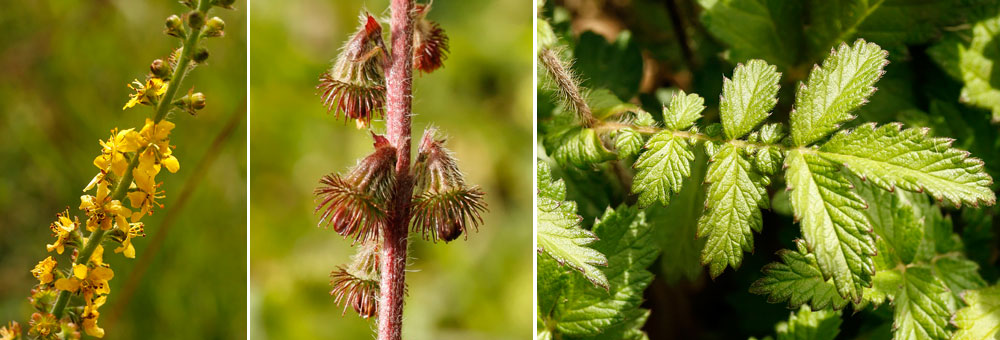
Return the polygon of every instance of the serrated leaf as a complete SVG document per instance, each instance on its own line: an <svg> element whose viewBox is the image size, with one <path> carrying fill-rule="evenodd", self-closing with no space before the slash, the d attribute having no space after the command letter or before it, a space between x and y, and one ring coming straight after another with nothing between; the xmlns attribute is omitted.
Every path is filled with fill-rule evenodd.
<svg viewBox="0 0 1000 340"><path fill-rule="evenodd" d="M812 56L818 56L840 42L857 37L863 37L894 51L906 52L904 44L918 44L935 37L942 26L957 24L961 19L962 1L938 0L846 0L835 1L813 0L810 4L810 25L805 32L809 40L809 50L813 52Z"/></svg>
<svg viewBox="0 0 1000 340"><path fill-rule="evenodd" d="M663 108L663 117L666 128L677 131L685 130L692 126L695 121L701 117L701 113L704 109L704 98L695 93L687 94L683 91L680 91L671 98L670 105Z"/></svg>
<svg viewBox="0 0 1000 340"><path fill-rule="evenodd" d="M572 279L564 291L564 295L554 311L553 316L557 323L556 328L560 334L574 336L595 336L623 322L637 310L642 301L643 292L653 278L652 274L645 269L657 258L658 250L651 234L651 229L645 221L645 216L634 207L622 206L615 210L608 209L604 216L594 225L594 232L599 239L592 247L608 256L608 266L603 270L610 284L608 290L599 289L581 279Z"/></svg>
<svg viewBox="0 0 1000 340"><path fill-rule="evenodd" d="M690 176L690 163L694 158L691 146L686 139L674 135L672 131L664 130L653 135L646 143L644 151L634 165L634 168L638 170L633 180L631 191L639 195L638 200L639 207L647 207L658 201L665 205L669 204L670 196L680 190L685 178Z"/></svg>
<svg viewBox="0 0 1000 340"><path fill-rule="evenodd" d="M948 320L951 314L948 307L948 300L952 298L947 288L943 282L933 275L931 269L923 266L910 266L903 273L903 284L893 300L894 312L894 326L893 339L897 340L906 339L948 339L952 333L947 328Z"/></svg>
<svg viewBox="0 0 1000 340"><path fill-rule="evenodd" d="M797 91L795 107L791 113L791 132L794 145L805 146L818 140L837 130L841 124L854 118L850 113L866 102L868 97L875 91L874 84L881 76L887 61L886 57L887 53L877 45L860 39L851 46L842 44L825 59L821 67L816 67L810 72L807 82L801 85Z"/></svg>
<svg viewBox="0 0 1000 340"><path fill-rule="evenodd" d="M848 301L841 297L832 281L824 279L814 255L808 253L804 241L796 241L797 251L787 250L780 250L778 254L782 261L768 264L762 270L764 276L753 283L750 289L751 293L768 296L768 302L775 303L787 301L787 305L791 308L807 304L816 310L830 308L838 310L844 307Z"/></svg>
<svg viewBox="0 0 1000 340"><path fill-rule="evenodd" d="M729 266L737 269L742 262L743 252L753 252L753 231L760 232L762 226L761 207L767 205L765 184L767 180L755 171L750 161L732 143L726 143L713 158L705 178L709 185L705 202L706 209L698 224L698 238L707 237L701 258L702 263L708 265L711 276L716 277Z"/></svg>
<svg viewBox="0 0 1000 340"><path fill-rule="evenodd" d="M997 41L1000 37L1000 14L973 24L971 31L971 39L965 39L958 35L951 35L927 52L951 74L961 80L966 85L962 88L959 100L970 105L991 110L993 122L1000 122L1000 70L1000 47ZM997 12L1000 6L994 5L992 10Z"/></svg>
<svg viewBox="0 0 1000 340"><path fill-rule="evenodd" d="M702 186L704 182L708 165L707 156L702 150L696 148L690 176L686 179L681 189L667 207L653 205L643 210L656 235L662 251L659 276L669 284L685 279L693 282L701 275L703 268L700 259L701 253L705 243L705 239L696 238L698 221L703 212L706 193Z"/></svg>
<svg viewBox="0 0 1000 340"><path fill-rule="evenodd" d="M749 61L745 64L740 64L735 68L732 80L724 77L723 84L723 90L720 101L720 114L726 136L730 139L740 138L750 132L768 116L777 102L777 94L779 87L780 74L774 65L769 65L764 60L755 59Z"/></svg>
<svg viewBox="0 0 1000 340"><path fill-rule="evenodd" d="M711 34L729 46L729 59L733 62L741 62L756 58L767 60L784 68L795 65L798 61L798 53L801 49L801 23L802 11L799 1L769 0L699 0L698 2L704 9L701 16L701 21Z"/></svg>
<svg viewBox="0 0 1000 340"><path fill-rule="evenodd" d="M925 224L923 213L915 204L927 205L926 196L904 191L889 192L857 178L852 178L851 181L857 193L869 206L864 212L871 224L874 232L885 244L886 249L879 247L879 257L892 259L885 268L895 267L895 262L900 261L905 264L912 263L924 238Z"/></svg>
<svg viewBox="0 0 1000 340"><path fill-rule="evenodd" d="M800 220L803 235L811 252L815 254L824 279L832 278L839 294L846 299L859 302L862 295L862 287L870 286L875 267L871 257L875 252L875 244L870 232L870 226L862 210L866 208L865 202L851 189L851 184L836 165L818 156L799 149L793 149L786 158L786 180L790 191L790 198L796 219Z"/></svg>
<svg viewBox="0 0 1000 340"><path fill-rule="evenodd" d="M954 315L952 322L958 329L954 335L953 340L987 340L1000 338L1000 284L981 289L965 292L962 297L967 307L961 309Z"/></svg>
<svg viewBox="0 0 1000 340"><path fill-rule="evenodd" d="M561 180L553 181L550 170L546 164L539 162L537 168L537 178L538 192L536 214L537 218L536 233L539 253L547 254L560 263L568 266L580 272L591 282L595 285L607 288L609 284L603 272L594 266L606 266L609 262L603 253L586 246L598 241L592 232L583 229L579 226L580 218L576 213L576 204L571 201L565 201L565 185Z"/></svg>
<svg viewBox="0 0 1000 340"><path fill-rule="evenodd" d="M631 313L624 318L625 321L609 328L600 334L593 336L578 338L581 340L648 340L648 337L642 329L650 315L650 311L645 309L634 309Z"/></svg>
<svg viewBox="0 0 1000 340"><path fill-rule="evenodd" d="M976 206L980 204L992 205L996 198L990 187L992 179L984 170L982 161L969 157L968 152L952 148L950 139L928 137L926 129L901 129L900 124L888 124L878 128L873 124L865 124L849 132L845 131L837 134L820 148L820 155L829 160L843 164L856 174L887 190L893 190L897 187L910 191L927 192L937 199L954 205L969 204Z"/></svg>
<svg viewBox="0 0 1000 340"><path fill-rule="evenodd" d="M615 132L615 146L617 150L618 159L625 159L638 153L643 148L643 139L640 133L631 128L624 128Z"/></svg>
<svg viewBox="0 0 1000 340"><path fill-rule="evenodd" d="M586 168L598 163L616 159L616 155L605 147L597 133L592 129L576 126L565 128L545 136L544 140L546 149L551 157L563 166L574 166L582 168Z"/></svg>
<svg viewBox="0 0 1000 340"><path fill-rule="evenodd" d="M942 280L953 294L958 295L968 290L978 289L986 286L986 282L979 274L979 265L961 256L944 256L937 259L933 262L934 275Z"/></svg>
<svg viewBox="0 0 1000 340"><path fill-rule="evenodd" d="M834 340L839 333L841 321L841 311L821 310L812 311L808 306L803 306L796 312L791 314L787 322L782 322L776 325L776 330L777 340Z"/></svg>

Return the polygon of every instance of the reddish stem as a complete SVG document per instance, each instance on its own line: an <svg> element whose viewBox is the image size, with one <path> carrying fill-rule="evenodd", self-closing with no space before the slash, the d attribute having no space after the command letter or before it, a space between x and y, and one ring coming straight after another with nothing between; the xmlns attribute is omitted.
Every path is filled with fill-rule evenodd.
<svg viewBox="0 0 1000 340"><path fill-rule="evenodd" d="M389 210L389 223L384 231L384 242L380 259L381 274L378 313L378 340L400 340L405 289L405 270L407 253L408 223L410 216L410 202L412 195L412 182L409 174L411 145L411 101L412 69L413 19L415 5L413 0L391 0L391 56L390 65L387 69L387 133L390 143L397 149L396 182Z"/></svg>

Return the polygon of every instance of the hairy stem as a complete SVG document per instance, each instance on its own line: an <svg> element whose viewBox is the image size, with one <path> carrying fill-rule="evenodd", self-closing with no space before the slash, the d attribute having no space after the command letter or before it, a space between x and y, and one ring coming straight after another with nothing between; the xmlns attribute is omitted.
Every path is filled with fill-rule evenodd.
<svg viewBox="0 0 1000 340"><path fill-rule="evenodd" d="M412 181L409 173L411 145L411 120L412 66L413 24L415 12L414 0L391 0L391 55L390 66L387 70L387 132L389 141L397 149L396 178L395 186L389 207L389 222L385 227L380 259L380 283L378 313L378 340L401 340L403 301L405 291L405 271L407 251L409 211L412 192Z"/></svg>
<svg viewBox="0 0 1000 340"><path fill-rule="evenodd" d="M187 65L191 59L191 52L197 44L201 35L201 31L191 31L182 46L182 52L170 79L170 84L163 96L157 104L154 124L164 119L171 106L178 89L187 71ZM119 201L123 200L133 179L133 171L138 164L139 156L144 150L137 150L130 160L125 172L116 185L110 199ZM109 230L98 229L91 233L83 247L79 251L74 264L86 264ZM51 312L57 319L62 317L72 292L64 290L60 292ZM200 0L197 7L198 12L207 13L212 4L212 0Z"/></svg>
<svg viewBox="0 0 1000 340"><path fill-rule="evenodd" d="M540 48L538 59L541 64L552 78L563 98L569 102L574 112L576 112L584 127L591 127L597 123L589 107L586 103L578 85L567 65L560 58L555 50L548 48Z"/></svg>

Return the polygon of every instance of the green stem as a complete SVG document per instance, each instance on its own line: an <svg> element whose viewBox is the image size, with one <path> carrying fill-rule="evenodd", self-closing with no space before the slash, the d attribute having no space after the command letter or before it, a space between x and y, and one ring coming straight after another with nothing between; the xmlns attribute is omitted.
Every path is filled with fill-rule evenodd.
<svg viewBox="0 0 1000 340"><path fill-rule="evenodd" d="M192 51L201 37L201 29L189 32L183 44L181 53L172 75L167 91L157 104L154 124L163 120L168 112L179 87L182 82L187 70L187 66L190 62ZM133 172L138 164L139 156L144 149L139 149L132 157L124 174L116 185L110 199L120 201L125 198L133 178ZM73 264L86 264L109 230L98 229L91 233L83 247L79 249L76 260ZM51 312L57 319L61 318L68 304L72 292L63 290L59 294ZM207 18L207 13L212 4L212 0L200 0L197 7L198 11L203 13Z"/></svg>

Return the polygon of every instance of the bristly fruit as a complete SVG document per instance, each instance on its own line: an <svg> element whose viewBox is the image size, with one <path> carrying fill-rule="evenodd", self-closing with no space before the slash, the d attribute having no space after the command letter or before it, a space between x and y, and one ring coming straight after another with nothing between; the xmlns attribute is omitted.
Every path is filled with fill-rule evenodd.
<svg viewBox="0 0 1000 340"><path fill-rule="evenodd" d="M386 221L384 206L393 185L394 166L396 161L396 149L390 145L384 137L373 134L375 151L370 155L359 161L346 177L335 174L326 175L319 181L322 185L314 191L319 203L316 208L316 212L323 211L318 224L332 225L337 233L345 237L354 236L355 242L365 242L377 239Z"/></svg>
<svg viewBox="0 0 1000 340"><path fill-rule="evenodd" d="M466 187L463 176L458 168L457 163L450 151L444 147L445 139L439 138L436 128L430 127L425 130L420 146L418 158L414 166L414 175L417 192L422 192L414 198L412 226L415 231L421 229L425 238L436 240L441 239L447 242L454 240L467 231L469 222L477 229L482 222L481 213L487 210L483 198L483 193L476 187Z"/></svg>
<svg viewBox="0 0 1000 340"><path fill-rule="evenodd" d="M320 84L316 87L321 90L321 96L328 112L334 111L338 117L342 112L348 120L352 119L356 121L359 128L369 124L375 115L380 115L384 112L385 94L384 65L386 61L385 48L382 36L382 28L373 16L363 13L359 29L343 47L332 69L320 77Z"/></svg>
<svg viewBox="0 0 1000 340"><path fill-rule="evenodd" d="M378 280L363 278L348 271L348 269L339 265L337 270L331 272L331 284L333 288L330 293L334 298L335 303L344 305L342 315L346 314L348 306L352 307L362 318L369 318L375 316L377 309L377 302L379 289L378 284Z"/></svg>
<svg viewBox="0 0 1000 340"><path fill-rule="evenodd" d="M431 8L431 4L417 4L416 9L417 14L416 17L414 34L413 67L424 73L429 73L443 66L443 62L447 57L449 50L448 44L449 42L448 37L438 23L426 19L427 14Z"/></svg>

